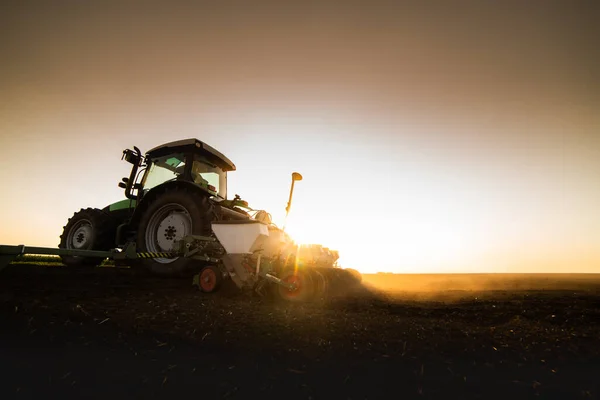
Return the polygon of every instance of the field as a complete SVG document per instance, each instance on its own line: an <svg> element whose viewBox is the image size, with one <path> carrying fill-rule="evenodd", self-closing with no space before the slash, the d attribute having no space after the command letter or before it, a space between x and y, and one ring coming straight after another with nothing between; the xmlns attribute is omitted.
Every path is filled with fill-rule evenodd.
<svg viewBox="0 0 600 400"><path fill-rule="evenodd" d="M191 280L142 278L125 269L100 268L90 272L26 265L13 265L0 273L0 398L211 398L352 399L401 398L478 398L485 399L546 398L567 399L600 397L600 276L590 275L365 275L365 286L310 305L291 305L243 294L227 288L217 295L204 295L191 286Z"/></svg>

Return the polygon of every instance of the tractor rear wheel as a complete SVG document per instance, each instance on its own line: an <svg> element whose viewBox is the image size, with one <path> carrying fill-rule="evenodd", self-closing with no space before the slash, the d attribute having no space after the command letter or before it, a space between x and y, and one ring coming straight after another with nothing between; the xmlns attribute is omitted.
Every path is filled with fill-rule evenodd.
<svg viewBox="0 0 600 400"><path fill-rule="evenodd" d="M64 227L60 239L59 248L64 249L87 250L107 251L115 247L115 224L112 218L102 210L94 208L85 208L75 213L68 221ZM62 261L65 265L75 267L90 267L97 266L102 260L98 258L75 256L61 256Z"/></svg>
<svg viewBox="0 0 600 400"><path fill-rule="evenodd" d="M169 252L173 250L174 243L187 235L195 235L210 236L212 232L211 224L213 213L213 206L206 195L180 188L173 188L157 195L147 203L139 221L136 245L139 252ZM198 261L191 258L179 257L175 258L156 258L139 260L142 266L153 274L164 276L176 276L190 271L194 266L198 266Z"/></svg>

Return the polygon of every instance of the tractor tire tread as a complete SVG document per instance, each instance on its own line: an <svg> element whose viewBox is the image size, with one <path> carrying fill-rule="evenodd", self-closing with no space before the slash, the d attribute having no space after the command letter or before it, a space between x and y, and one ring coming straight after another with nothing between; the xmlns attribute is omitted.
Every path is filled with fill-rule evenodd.
<svg viewBox="0 0 600 400"><path fill-rule="evenodd" d="M67 241L70 227L80 219L89 219L93 228L94 234L91 245L86 250L93 250L106 251L115 247L116 224L112 217L106 212L100 209L88 207L89 208L82 208L70 217L63 229L58 247L64 249L68 249ZM91 267L96 266L99 262L98 258L87 257L61 256L62 261L66 266L81 267Z"/></svg>
<svg viewBox="0 0 600 400"><path fill-rule="evenodd" d="M138 251L148 251L145 235L148 223L155 211L161 207L162 203L175 202L183 206L189 212L194 215L192 222L192 234L196 235L213 236L211 223L214 219L214 207L208 196L188 189L184 187L164 187L152 192L151 197L145 199L139 207L144 207L140 210L140 217L137 223L137 233L136 244ZM167 264L163 264L158 262L153 259L141 259L134 263L135 267L142 268L146 270L153 275L160 276L181 276L185 275L198 266L199 262L190 258L190 259L181 258ZM188 203L184 206L182 203Z"/></svg>

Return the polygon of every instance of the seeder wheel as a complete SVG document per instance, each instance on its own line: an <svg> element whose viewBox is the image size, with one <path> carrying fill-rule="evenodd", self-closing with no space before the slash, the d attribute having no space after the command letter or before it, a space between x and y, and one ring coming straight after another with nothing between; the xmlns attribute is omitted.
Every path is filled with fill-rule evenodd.
<svg viewBox="0 0 600 400"><path fill-rule="evenodd" d="M277 285L277 293L280 298L286 301L297 302L304 302L312 300L315 293L315 285L310 273L303 270L299 270L293 271L293 270L283 274L281 280L287 283L293 283L298 286L295 290L291 290L281 285Z"/></svg>
<svg viewBox="0 0 600 400"><path fill-rule="evenodd" d="M223 280L223 276L221 272L217 267L211 266L207 266L202 269L200 273L198 282L201 290L205 293L211 293L216 292L219 288Z"/></svg>
<svg viewBox="0 0 600 400"><path fill-rule="evenodd" d="M315 296L317 299L321 299L326 296L328 290L329 284L326 275L321 272L317 270L312 270L315 289Z"/></svg>

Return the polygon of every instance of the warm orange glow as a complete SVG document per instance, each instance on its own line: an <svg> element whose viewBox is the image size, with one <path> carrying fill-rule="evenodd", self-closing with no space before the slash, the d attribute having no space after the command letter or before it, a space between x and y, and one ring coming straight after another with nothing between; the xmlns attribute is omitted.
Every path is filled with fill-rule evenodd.
<svg viewBox="0 0 600 400"><path fill-rule="evenodd" d="M432 267L441 272L451 270L456 263L469 258L480 245L474 232L470 232L465 225L454 225L451 221L434 216L427 218L416 216L409 218L395 217L391 210L388 221L355 218L337 222L329 219L321 203L309 200L305 203L297 202L296 209L288 219L287 231L296 242L301 244L318 243L340 251L340 265L354 268L366 273L401 267L403 272L417 272Z"/></svg>
<svg viewBox="0 0 600 400"><path fill-rule="evenodd" d="M67 219L82 207L103 207L124 197L116 183L131 170L120 158L123 149L135 145L144 151L161 143L195 136L226 154L239 168L228 176L229 199L237 193L254 208L267 210L281 227L293 171L301 172L286 229L298 243L318 243L340 252L339 264L365 272L600 272L600 124L594 72L597 63L589 49L596 43L598 25L590 18L562 24L562 7L554 4L541 14L507 7L503 14L482 5L468 15L485 24L485 31L464 33L466 15L460 8L424 6L405 9L391 1L389 6L358 8L348 3L343 13L299 9L279 14L256 12L257 21L238 10L194 8L138 12L106 8L100 18L84 4L67 14L58 9L12 8L3 62L0 122L0 179L3 189L0 211L0 243L56 246ZM162 20L158 31L154 16Z"/></svg>

